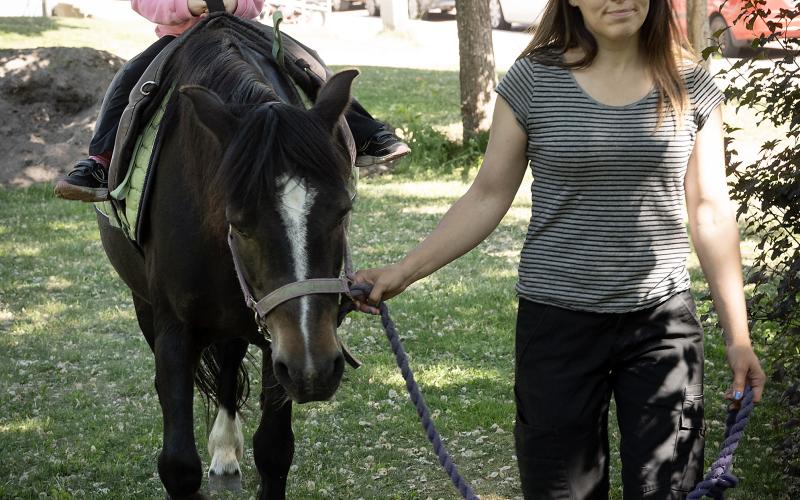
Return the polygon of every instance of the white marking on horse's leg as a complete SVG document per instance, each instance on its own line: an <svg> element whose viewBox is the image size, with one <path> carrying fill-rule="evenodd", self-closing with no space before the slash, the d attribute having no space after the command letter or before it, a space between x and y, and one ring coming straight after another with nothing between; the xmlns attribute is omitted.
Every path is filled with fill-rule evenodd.
<svg viewBox="0 0 800 500"><path fill-rule="evenodd" d="M208 472L209 476L215 475L219 476L240 474L239 462L243 455L244 440L241 427L241 422L238 411L233 419L229 415L228 411L220 407L208 440L208 450L212 458Z"/></svg>
<svg viewBox="0 0 800 500"><path fill-rule="evenodd" d="M287 229L287 235L293 259L295 280L303 280L308 278L307 225L309 215L317 194L316 190L295 178L289 178L285 176L279 181L283 187L279 211L283 222ZM305 296L300 298L300 329L304 344L306 356L306 366L311 367L310 338L310 328L308 315L309 299Z"/></svg>

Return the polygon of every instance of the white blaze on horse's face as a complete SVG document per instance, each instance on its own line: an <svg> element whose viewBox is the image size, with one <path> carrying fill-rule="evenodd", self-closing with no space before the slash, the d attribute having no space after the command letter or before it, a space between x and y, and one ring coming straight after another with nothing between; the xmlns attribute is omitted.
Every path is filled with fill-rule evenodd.
<svg viewBox="0 0 800 500"><path fill-rule="evenodd" d="M278 208L282 220L287 230L287 237L293 261L294 281L308 280L308 261L307 234L308 218L318 193L301 180L294 177L283 176L279 181L279 185L282 186ZM299 297L300 305L300 312L299 325L301 334L303 338L307 365L311 367L309 310L309 300L307 296Z"/></svg>

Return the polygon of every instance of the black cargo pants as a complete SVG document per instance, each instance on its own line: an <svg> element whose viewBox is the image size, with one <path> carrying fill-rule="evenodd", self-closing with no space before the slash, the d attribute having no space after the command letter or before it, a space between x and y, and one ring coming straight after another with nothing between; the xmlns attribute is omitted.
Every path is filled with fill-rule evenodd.
<svg viewBox="0 0 800 500"><path fill-rule="evenodd" d="M607 499L609 484L608 410L611 394L615 397L621 440L622 477L625 499L682 499L702 477L704 442L703 389L703 334L690 293L686 291L677 294L654 308L622 314L609 314L574 311L520 299L516 336L515 395L517 410L515 441L523 492L526 499Z"/></svg>

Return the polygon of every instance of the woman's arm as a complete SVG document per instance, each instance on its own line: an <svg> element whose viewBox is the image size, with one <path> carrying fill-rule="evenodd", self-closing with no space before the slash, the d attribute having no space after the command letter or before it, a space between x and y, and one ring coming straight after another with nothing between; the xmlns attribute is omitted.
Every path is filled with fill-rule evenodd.
<svg viewBox="0 0 800 500"><path fill-rule="evenodd" d="M356 283L370 282L374 285L369 301L377 303L397 295L412 283L430 274L474 248L494 230L508 210L520 185L527 166L526 151L527 137L508 104L502 97L498 97L495 107L489 141L483 163L473 183L465 194L449 209L433 232L404 258L400 261L384 268L359 271L356 275ZM375 313L375 309L360 304L362 310Z"/></svg>
<svg viewBox="0 0 800 500"><path fill-rule="evenodd" d="M730 395L731 399L740 399L746 382L752 387L756 401L760 400L766 378L753 351L750 339L742 278L739 231L737 222L727 189L724 154L721 107L717 107L697 135L695 147L690 158L685 179L685 188L690 234L704 273L709 285L724 334L729 364L735 375Z"/></svg>

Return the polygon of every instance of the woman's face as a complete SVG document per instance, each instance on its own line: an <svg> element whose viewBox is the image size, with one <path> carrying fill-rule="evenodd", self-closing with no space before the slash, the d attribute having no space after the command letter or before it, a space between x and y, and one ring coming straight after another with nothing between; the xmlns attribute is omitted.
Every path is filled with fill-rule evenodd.
<svg viewBox="0 0 800 500"><path fill-rule="evenodd" d="M597 38L602 38L612 41L619 41L631 38L637 35L647 16L650 4L650 0L569 0L570 5L580 10L586 28Z"/></svg>

